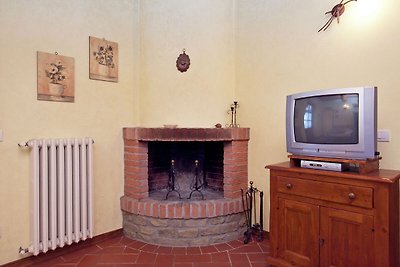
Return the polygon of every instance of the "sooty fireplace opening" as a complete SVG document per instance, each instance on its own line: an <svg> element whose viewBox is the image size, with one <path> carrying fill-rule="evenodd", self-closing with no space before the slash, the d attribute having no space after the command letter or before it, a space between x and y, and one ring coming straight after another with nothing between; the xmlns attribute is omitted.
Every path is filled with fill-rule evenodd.
<svg viewBox="0 0 400 267"><path fill-rule="evenodd" d="M186 199L191 195L191 199L212 199L223 198L224 162L224 142L220 141L203 141L189 142L179 141L175 142L165 141L153 141L148 143L148 177L149 197L156 199L162 199L167 197L169 200ZM174 174L174 190L171 189L171 173L172 169ZM197 184L198 190L195 190Z"/></svg>

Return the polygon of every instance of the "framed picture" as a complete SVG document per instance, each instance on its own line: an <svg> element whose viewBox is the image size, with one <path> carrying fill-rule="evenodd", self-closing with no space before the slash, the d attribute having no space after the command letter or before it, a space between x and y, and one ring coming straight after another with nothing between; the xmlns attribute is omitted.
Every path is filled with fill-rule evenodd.
<svg viewBox="0 0 400 267"><path fill-rule="evenodd" d="M107 81L114 82L118 82L118 43L90 36L89 39L89 78L91 79Z"/></svg>
<svg viewBox="0 0 400 267"><path fill-rule="evenodd" d="M37 99L41 100L67 102L74 102L74 58L60 55L57 52L53 54L39 51L37 53Z"/></svg>

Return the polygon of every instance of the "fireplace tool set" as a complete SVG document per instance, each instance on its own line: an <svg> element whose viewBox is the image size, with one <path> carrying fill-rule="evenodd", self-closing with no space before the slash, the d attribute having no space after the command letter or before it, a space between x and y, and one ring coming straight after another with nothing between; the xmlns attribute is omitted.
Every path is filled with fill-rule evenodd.
<svg viewBox="0 0 400 267"><path fill-rule="evenodd" d="M206 187L206 183L199 178L199 161L195 159L195 176L192 183L191 182L190 189L191 191L189 196L188 199L191 199L193 192L197 192L201 194L202 200L204 200L204 196L200 189L202 189ZM179 185L178 187L176 183L175 168L175 161L171 159L171 166L169 174L168 185L168 191L166 195L165 200L167 200L169 195L171 192L175 192L179 195L179 199L182 199L181 195L179 191Z"/></svg>
<svg viewBox="0 0 400 267"><path fill-rule="evenodd" d="M263 241L263 191L258 190L257 188L253 187L253 181L250 181L250 187L245 190L241 189L242 202L243 208L245 214L247 229L244 235L244 244L246 244L250 241L253 234L257 236L257 241ZM257 223L256 199L257 195L259 195L259 201L260 205L259 214L259 223ZM254 224L251 222L254 214Z"/></svg>

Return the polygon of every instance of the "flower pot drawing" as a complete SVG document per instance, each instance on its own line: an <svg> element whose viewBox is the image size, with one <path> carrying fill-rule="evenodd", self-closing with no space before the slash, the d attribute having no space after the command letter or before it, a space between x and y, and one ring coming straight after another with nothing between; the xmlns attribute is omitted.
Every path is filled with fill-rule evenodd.
<svg viewBox="0 0 400 267"><path fill-rule="evenodd" d="M98 64L97 69L98 67L98 71L101 76L109 76L109 71L110 73L109 66L100 64Z"/></svg>
<svg viewBox="0 0 400 267"><path fill-rule="evenodd" d="M57 96L61 96L63 94L64 90L64 85L62 84L53 83L49 83L48 86L50 95Z"/></svg>

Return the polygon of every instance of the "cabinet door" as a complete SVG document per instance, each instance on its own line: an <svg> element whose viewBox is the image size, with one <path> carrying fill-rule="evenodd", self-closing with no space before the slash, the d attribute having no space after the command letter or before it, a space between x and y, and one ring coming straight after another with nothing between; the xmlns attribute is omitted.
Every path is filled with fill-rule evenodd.
<svg viewBox="0 0 400 267"><path fill-rule="evenodd" d="M319 207L315 205L279 198L278 202L279 206L278 214L279 218L278 233L278 257L284 259L288 262L296 266L306 266L315 267L319 265L319 234Z"/></svg>
<svg viewBox="0 0 400 267"><path fill-rule="evenodd" d="M321 255L321 267L345 267L364 266L362 267L374 266L374 240L373 217L357 213L321 207L321 214L320 231L321 245L320 249Z"/></svg>

